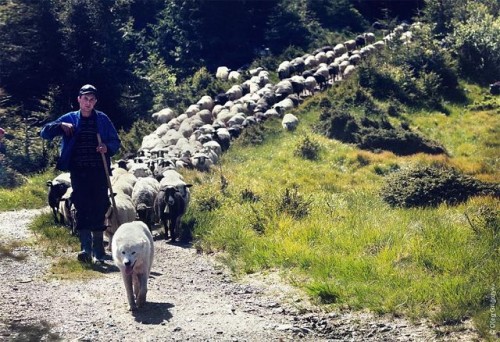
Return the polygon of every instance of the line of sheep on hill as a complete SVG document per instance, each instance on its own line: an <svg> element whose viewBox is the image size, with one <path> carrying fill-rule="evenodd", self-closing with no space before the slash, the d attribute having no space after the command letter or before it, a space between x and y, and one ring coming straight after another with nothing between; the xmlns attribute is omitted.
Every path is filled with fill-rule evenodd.
<svg viewBox="0 0 500 342"><path fill-rule="evenodd" d="M412 40L411 29L418 29L419 24L402 24L378 41L373 33L365 33L334 47L326 46L311 53L281 63L276 71L280 79L276 85L269 81L269 72L261 67L248 70L249 78L214 97L202 96L197 103L190 105L183 114L177 115L173 109L167 108L153 114L153 120L159 124L155 131L143 137L141 147L134 158L123 159L114 164L111 184L115 194L116 209L111 206L106 216L107 236L109 241L120 224L138 219L145 222L151 230L158 224L163 224L166 238L176 239L181 218L188 208L190 196L189 187L177 171L185 167L207 172L229 147L233 139L237 138L246 127L260 123L272 117L281 118L284 130L294 130L299 122L298 118L289 112L299 104L304 97L323 90L335 82L348 78L362 59L382 49L397 38L406 43ZM75 213L71 201L71 191L69 175L63 174L49 182L49 204L53 211L55 220L75 228ZM216 74L217 79L239 81L243 75L226 67L218 67Z"/></svg>

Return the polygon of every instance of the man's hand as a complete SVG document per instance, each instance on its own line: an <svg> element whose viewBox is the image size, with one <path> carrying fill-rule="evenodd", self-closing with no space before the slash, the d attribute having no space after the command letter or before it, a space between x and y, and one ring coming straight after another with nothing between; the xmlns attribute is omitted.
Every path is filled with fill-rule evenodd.
<svg viewBox="0 0 500 342"><path fill-rule="evenodd" d="M70 123L62 122L61 125L61 127L65 135L70 137L73 136L74 128L72 124Z"/></svg>
<svg viewBox="0 0 500 342"><path fill-rule="evenodd" d="M101 143L96 149L97 152L99 153L103 153L103 154L107 153L107 146L105 144Z"/></svg>

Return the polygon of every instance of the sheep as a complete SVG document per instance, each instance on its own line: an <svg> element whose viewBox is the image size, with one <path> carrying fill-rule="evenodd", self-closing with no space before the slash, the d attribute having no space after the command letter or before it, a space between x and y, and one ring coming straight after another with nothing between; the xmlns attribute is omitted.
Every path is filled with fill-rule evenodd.
<svg viewBox="0 0 500 342"><path fill-rule="evenodd" d="M283 100L277 103L272 107L277 110L278 114L279 112L281 117L285 111L288 111L294 108L296 106L295 105L292 99L288 97Z"/></svg>
<svg viewBox="0 0 500 342"><path fill-rule="evenodd" d="M211 140L203 144L203 147L211 150L217 154L219 157L222 153L222 149L219 143L215 141Z"/></svg>
<svg viewBox="0 0 500 342"><path fill-rule="evenodd" d="M139 179L135 185L131 197L132 201L135 207L138 219L144 222L148 227L151 232L156 221L154 210L154 202L160 188L160 184L157 180L153 178L148 177Z"/></svg>
<svg viewBox="0 0 500 342"><path fill-rule="evenodd" d="M213 162L210 158L206 153L197 153L191 157L191 162L193 166L193 168L197 169L198 171L207 172L209 171L213 164Z"/></svg>
<svg viewBox="0 0 500 342"><path fill-rule="evenodd" d="M321 65L322 62L323 63L327 63L327 57L325 52L323 51L321 51L316 54L315 53L315 57Z"/></svg>
<svg viewBox="0 0 500 342"><path fill-rule="evenodd" d="M293 92L299 96L301 95L304 90L305 87L304 82L305 84L305 79L303 76L295 75L290 78L291 85L292 83Z"/></svg>
<svg viewBox="0 0 500 342"><path fill-rule="evenodd" d="M343 78L347 78L352 74L355 69L355 66L353 65L349 65L344 69L343 74Z"/></svg>
<svg viewBox="0 0 500 342"><path fill-rule="evenodd" d="M73 190L70 186L65 193L60 199L58 204L59 214L59 223L63 224L69 227L73 235L76 235L76 210L72 201L72 194Z"/></svg>
<svg viewBox="0 0 500 342"><path fill-rule="evenodd" d="M161 187L154 202L154 210L155 214L159 219L163 225L165 232L165 240L167 240L169 235L170 235L171 242L175 242L180 228L181 217L185 214L189 204L188 196L183 195L183 191L189 194L189 189L192 185L191 184L177 185L162 183Z"/></svg>
<svg viewBox="0 0 500 342"><path fill-rule="evenodd" d="M336 80L337 76L339 73L339 63L334 62L328 65L328 70L332 83Z"/></svg>
<svg viewBox="0 0 500 342"><path fill-rule="evenodd" d="M192 104L186 109L185 113L187 116L189 118L193 116L200 111L200 106L196 104Z"/></svg>
<svg viewBox="0 0 500 342"><path fill-rule="evenodd" d="M352 51L352 50L356 49L356 41L351 39L352 40L349 40L345 42L344 43L344 44L348 51Z"/></svg>
<svg viewBox="0 0 500 342"><path fill-rule="evenodd" d="M288 113L284 115L282 122L282 127L286 130L291 131L295 130L298 125L299 121L298 119L295 115Z"/></svg>
<svg viewBox="0 0 500 342"><path fill-rule="evenodd" d="M278 75L280 80L290 77L290 73L291 63L288 61L284 61L280 63L277 70Z"/></svg>
<svg viewBox="0 0 500 342"><path fill-rule="evenodd" d="M361 47L365 46L366 42L366 39L364 35L358 35L357 37L356 35L355 42L357 47Z"/></svg>
<svg viewBox="0 0 500 342"><path fill-rule="evenodd" d="M357 65L361 60L361 56L358 54L354 54L350 56L348 60L350 64L355 65Z"/></svg>
<svg viewBox="0 0 500 342"><path fill-rule="evenodd" d="M289 79L287 79L280 81L276 86L276 88L275 93L278 98L283 99L287 96L293 93L293 87Z"/></svg>
<svg viewBox="0 0 500 342"><path fill-rule="evenodd" d="M155 133L151 133L151 134L144 136L141 145L141 149L151 149L161 142L161 138L156 134Z"/></svg>
<svg viewBox="0 0 500 342"><path fill-rule="evenodd" d="M340 63L339 67L339 71L343 76L344 71L348 65L350 65L349 61L342 61L344 62Z"/></svg>
<svg viewBox="0 0 500 342"><path fill-rule="evenodd" d="M48 203L53 213L55 224L59 223L58 217L59 203L64 194L68 191L66 190L71 187L70 173L62 173L56 177L51 181L47 181L46 185L48 186Z"/></svg>
<svg viewBox="0 0 500 342"><path fill-rule="evenodd" d="M367 46L369 44L373 44L376 40L376 38L374 34L369 32L367 33L365 33L364 36Z"/></svg>
<svg viewBox="0 0 500 342"><path fill-rule="evenodd" d="M210 96L206 95L204 96L202 96L198 102L196 104L199 106L200 110L204 110L205 109L211 111L213 108L215 104L214 105L214 101Z"/></svg>
<svg viewBox="0 0 500 342"><path fill-rule="evenodd" d="M242 97L243 95L243 90L241 86L239 85L233 85L230 89L226 91L226 94L229 100L233 101L238 99Z"/></svg>
<svg viewBox="0 0 500 342"><path fill-rule="evenodd" d="M301 57L297 57L291 61L291 66L293 70L297 73L302 73L305 69L305 62L303 58Z"/></svg>
<svg viewBox="0 0 500 342"><path fill-rule="evenodd" d="M347 52L347 48L342 44L336 44L333 50L334 52L334 56L337 57L341 56L342 55Z"/></svg>
<svg viewBox="0 0 500 342"><path fill-rule="evenodd" d="M129 172L138 178L143 177L147 177L152 176L152 172L146 164L142 163L136 164L138 163L134 164Z"/></svg>
<svg viewBox="0 0 500 342"><path fill-rule="evenodd" d="M327 81L329 77L329 73L327 77L320 73L314 73L313 76L317 83L321 91L325 89L327 85Z"/></svg>
<svg viewBox="0 0 500 342"><path fill-rule="evenodd" d="M239 81L241 77L241 76L240 72L236 71L230 71L227 79L229 80L227 81Z"/></svg>
<svg viewBox="0 0 500 342"><path fill-rule="evenodd" d="M305 67L307 69L313 68L317 66L318 66L319 62L316 58L315 56L310 55L306 57L304 61Z"/></svg>
<svg viewBox="0 0 500 342"><path fill-rule="evenodd" d="M131 196L132 195L133 187L125 178L120 178L122 179L117 179L113 181L112 186L114 192L118 193L122 193L126 195Z"/></svg>
<svg viewBox="0 0 500 342"><path fill-rule="evenodd" d="M248 70L249 74L252 76L258 76L261 71L265 71L266 70L262 67L258 67Z"/></svg>
<svg viewBox="0 0 500 342"><path fill-rule="evenodd" d="M218 142L221 147L222 151L225 151L230 148L231 136L227 128L221 127L222 128L218 128L213 134L213 137L214 141Z"/></svg>
<svg viewBox="0 0 500 342"><path fill-rule="evenodd" d="M230 69L224 66L221 66L217 68L216 74L216 78L221 80L226 81L228 80L228 76L229 76Z"/></svg>
<svg viewBox="0 0 500 342"><path fill-rule="evenodd" d="M105 215L105 221L106 229L104 234L107 238L108 242L108 251L111 245L113 236L116 231L121 224L134 221L136 218L136 214L135 207L130 197L122 193L114 194L114 201L116 205L116 209L111 205Z"/></svg>
<svg viewBox="0 0 500 342"><path fill-rule="evenodd" d="M491 84L489 84L489 91L491 95L499 95L500 93L500 81L498 81Z"/></svg>
<svg viewBox="0 0 500 342"><path fill-rule="evenodd" d="M152 114L152 117L155 122L162 124L167 123L171 120L176 116L175 112L171 109L167 107L159 111Z"/></svg>
<svg viewBox="0 0 500 342"><path fill-rule="evenodd" d="M379 40L372 44L377 50L382 50L384 49L386 44L382 41Z"/></svg>
<svg viewBox="0 0 500 342"><path fill-rule="evenodd" d="M311 95L315 93L314 92L317 86L317 82L315 78L312 76L310 76L306 78L304 84L305 85L305 89L309 91Z"/></svg>

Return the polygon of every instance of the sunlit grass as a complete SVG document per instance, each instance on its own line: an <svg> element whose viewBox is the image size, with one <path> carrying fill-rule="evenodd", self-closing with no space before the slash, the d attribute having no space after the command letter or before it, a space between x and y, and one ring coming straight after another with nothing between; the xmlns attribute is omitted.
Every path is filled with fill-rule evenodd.
<svg viewBox="0 0 500 342"><path fill-rule="evenodd" d="M37 247L48 257L52 260L52 264L48 278L65 279L87 279L95 277L100 273L95 272L96 268L89 264L83 264L77 261L76 257L77 253L80 249L78 238L71 235L70 231L65 227L54 224L52 213L47 213L39 216L32 221L29 228L35 235Z"/></svg>
<svg viewBox="0 0 500 342"><path fill-rule="evenodd" d="M13 189L0 188L0 211L24 209L40 208L47 205L47 189L46 182L54 178L54 171L46 171L46 172L30 176L27 180L25 184L17 188Z"/></svg>
<svg viewBox="0 0 500 342"><path fill-rule="evenodd" d="M220 168L198 179L199 183L192 189L192 203L187 217L194 220L198 247L209 252L215 251L235 272L250 273L271 269L284 270L293 279L301 279L295 285L301 287L326 308L345 307L406 316L417 319L427 317L440 324L452 324L472 317L485 337L485 325L478 323L489 307L486 299L492 287L499 288L500 234L491 223L499 219L486 218L483 208L498 214L499 200L491 198L473 198L461 205L422 209L394 209L382 201L379 194L385 175L410 165L442 165L453 166L482 180L498 182L497 159L492 157L498 151L494 127L499 123L498 115L492 112L475 112L464 110L459 116L454 109L449 116L414 111L407 119L427 137L441 142L450 152L450 156L431 156L423 154L401 157L388 152L372 153L315 134L310 124L317 120L319 112L299 110L297 115L302 122L297 131L291 133L279 130L279 122L265 123L273 133L262 145L248 146L237 143L224 155ZM295 189L308 209L308 214L298 219L278 210L287 189ZM319 160L307 160L294 155L294 151L305 135L320 144ZM228 184L222 189L221 174ZM187 178L196 179L193 175L188 173ZM217 206L206 206L216 202Z"/></svg>

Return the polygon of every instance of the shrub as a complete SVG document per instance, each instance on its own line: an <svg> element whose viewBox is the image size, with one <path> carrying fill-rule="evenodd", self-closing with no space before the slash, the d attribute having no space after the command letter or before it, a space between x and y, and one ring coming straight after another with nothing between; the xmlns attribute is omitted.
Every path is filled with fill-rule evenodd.
<svg viewBox="0 0 500 342"><path fill-rule="evenodd" d="M335 110L330 112L324 112L321 116L323 123L320 129L330 138L334 138L343 142L356 144L360 148L373 151L384 150L390 151L399 155L408 155L423 152L421 153L436 154L447 153L445 149L438 143L425 138L416 133L410 131L408 127L394 127L386 120L375 121L365 117L359 120L344 111Z"/></svg>
<svg viewBox="0 0 500 342"><path fill-rule="evenodd" d="M263 143L265 138L265 131L263 127L259 125L255 125L247 128L243 131L239 138L239 139L244 146L253 145L258 145Z"/></svg>
<svg viewBox="0 0 500 342"><path fill-rule="evenodd" d="M385 99L396 99L400 102L414 106L420 105L439 109L442 97L456 96L458 91L458 79L456 75L456 64L449 51L444 48L432 36L430 27L423 24L421 29L412 31L413 35L410 43L404 44L396 39L392 44L391 48L381 53L378 58L371 58L359 66L359 84L370 91L376 98Z"/></svg>
<svg viewBox="0 0 500 342"><path fill-rule="evenodd" d="M319 142L316 141L308 136L305 136L299 143L294 152L294 155L308 160L316 160L319 158L320 146Z"/></svg>
<svg viewBox="0 0 500 342"><path fill-rule="evenodd" d="M387 177L385 185L382 188L380 193L383 199L392 206L405 207L432 207L444 203L453 205L466 201L470 196L487 195L500 196L500 188L496 185L483 183L468 176L460 173L456 170L451 168L439 168L430 166L422 167L416 167L408 168L391 174Z"/></svg>
<svg viewBox="0 0 500 342"><path fill-rule="evenodd" d="M298 193L298 187L294 186L292 189L286 188L284 193L279 201L277 208L277 213L285 213L290 215L296 219L300 219L308 215L309 213L311 201L310 199L304 199L303 196Z"/></svg>
<svg viewBox="0 0 500 342"><path fill-rule="evenodd" d="M480 3L469 2L466 8L466 19L462 21L456 19L454 22L455 29L451 37L453 47L457 53L461 72L466 76L482 84L486 84L500 79L500 18L489 13L488 8L484 5Z"/></svg>
<svg viewBox="0 0 500 342"><path fill-rule="evenodd" d="M17 187L21 185L25 182L25 177L11 168L9 160L2 154L0 154L0 187L7 188L13 188Z"/></svg>

